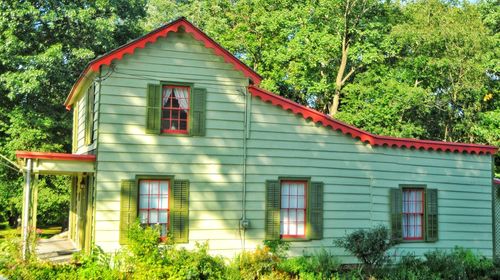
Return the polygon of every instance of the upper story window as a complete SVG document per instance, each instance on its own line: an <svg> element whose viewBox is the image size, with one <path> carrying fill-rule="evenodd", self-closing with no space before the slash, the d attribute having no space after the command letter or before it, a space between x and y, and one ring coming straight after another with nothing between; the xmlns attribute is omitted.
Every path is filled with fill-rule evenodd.
<svg viewBox="0 0 500 280"><path fill-rule="evenodd" d="M166 83L150 84L147 85L146 99L146 121L145 132L148 134L158 134L169 135L174 134L190 136L204 136L206 127L206 107L207 93L206 89L194 87L194 84L176 82Z"/></svg>
<svg viewBox="0 0 500 280"><path fill-rule="evenodd" d="M164 86L162 91L161 126L162 133L178 133L187 134L189 131L190 100L190 87L184 86Z"/></svg>
<svg viewBox="0 0 500 280"><path fill-rule="evenodd" d="M402 208L403 220L402 224L403 234L403 240L420 240L424 239L424 210L425 204L424 197L424 189L403 189L403 203Z"/></svg>
<svg viewBox="0 0 500 280"><path fill-rule="evenodd" d="M304 238L306 229L306 189L307 181L281 181L281 187L280 232L281 238Z"/></svg>
<svg viewBox="0 0 500 280"><path fill-rule="evenodd" d="M154 226L155 225L159 225L162 238L166 237L167 231L169 227L169 200L170 180L139 180L139 219L141 224Z"/></svg>

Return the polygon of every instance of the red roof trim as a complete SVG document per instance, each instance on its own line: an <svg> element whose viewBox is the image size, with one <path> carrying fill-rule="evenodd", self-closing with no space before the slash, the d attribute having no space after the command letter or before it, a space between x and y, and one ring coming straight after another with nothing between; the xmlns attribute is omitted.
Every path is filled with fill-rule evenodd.
<svg viewBox="0 0 500 280"><path fill-rule="evenodd" d="M16 156L19 160L19 158L43 159L57 160L68 161L78 161L91 162L95 162L97 156L93 155L89 155L69 154L63 153L41 152L20 151L16 151Z"/></svg>
<svg viewBox="0 0 500 280"><path fill-rule="evenodd" d="M145 48L148 43L154 43L161 37L167 37L169 32L178 32L179 28L183 27L185 31L192 34L195 39L204 43L206 48L210 48L214 50L215 54L222 57L227 62L232 64L236 70L242 71L244 75L253 80L254 84L259 84L261 80L261 76L238 59L199 29L184 18L180 18L157 29L143 36L120 47L105 54L89 63L75 84L66 100L64 105L69 108L69 103L74 95L79 83L91 72L98 72L102 65L109 65L115 60L121 60L125 54L133 54L137 48Z"/></svg>
<svg viewBox="0 0 500 280"><path fill-rule="evenodd" d="M340 131L344 134L349 135L355 139L359 139L364 142L374 146L385 146L403 148L401 147L409 148L440 151L475 153L478 154L495 154L498 147L483 145L459 143L412 139L408 138L400 138L385 136L379 136L362 130L334 119L327 115L292 101L252 85L248 87L249 91L254 97L258 97L265 102L269 102L284 109L292 112L297 115L301 115L305 119L309 119L316 123L320 123L325 127L330 127L331 129Z"/></svg>

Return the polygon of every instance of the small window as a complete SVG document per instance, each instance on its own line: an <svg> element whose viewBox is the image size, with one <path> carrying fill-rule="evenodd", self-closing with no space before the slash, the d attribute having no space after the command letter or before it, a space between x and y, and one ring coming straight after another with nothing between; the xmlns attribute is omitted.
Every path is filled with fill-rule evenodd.
<svg viewBox="0 0 500 280"><path fill-rule="evenodd" d="M403 222L402 220L403 240L424 240L424 211L425 207L424 196L424 189L403 189L403 205L402 214Z"/></svg>
<svg viewBox="0 0 500 280"><path fill-rule="evenodd" d="M141 224L153 226L158 225L161 231L161 237L165 238L167 234L167 230L169 227L169 204L170 182L169 180L139 180L139 219Z"/></svg>
<svg viewBox="0 0 500 280"><path fill-rule="evenodd" d="M190 87L184 86L164 86L162 90L162 98L161 121L161 129L163 133L175 133L186 134L188 133L190 104Z"/></svg>
<svg viewBox="0 0 500 280"><path fill-rule="evenodd" d="M306 188L307 182L303 181L281 181L281 199L280 222L280 234L282 238L304 238L306 235Z"/></svg>

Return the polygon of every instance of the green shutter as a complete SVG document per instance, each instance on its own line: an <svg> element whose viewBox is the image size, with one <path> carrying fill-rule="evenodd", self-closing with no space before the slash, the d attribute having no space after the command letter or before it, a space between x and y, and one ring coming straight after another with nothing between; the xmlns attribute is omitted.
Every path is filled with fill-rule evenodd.
<svg viewBox="0 0 500 280"><path fill-rule="evenodd" d="M308 206L307 204L308 212L307 235L308 239L315 240L319 240L323 238L323 192L324 186L323 182L311 182L308 192Z"/></svg>
<svg viewBox="0 0 500 280"><path fill-rule="evenodd" d="M119 244L128 244L128 231L130 227L135 221L137 217L138 191L137 185L135 180L121 180L121 189L120 212L120 223Z"/></svg>
<svg viewBox="0 0 500 280"><path fill-rule="evenodd" d="M392 236L395 240L400 241L402 240L402 203L403 205L402 198L402 193L401 189L397 188L399 189L391 189L390 191L391 207L391 222Z"/></svg>
<svg viewBox="0 0 500 280"><path fill-rule="evenodd" d="M205 122L206 116L206 97L207 93L206 89L200 88L194 88L192 96L193 99L192 104L192 108L191 135L196 136L204 136L205 134L206 126Z"/></svg>
<svg viewBox="0 0 500 280"><path fill-rule="evenodd" d="M430 242L434 242L438 240L438 200L437 189L427 189L426 192L426 210L425 208L426 214L426 241Z"/></svg>
<svg viewBox="0 0 500 280"><path fill-rule="evenodd" d="M189 181L185 180L175 180L173 184L171 200L170 219L170 225L171 235L175 243L189 243L189 204L188 206L189 198Z"/></svg>
<svg viewBox="0 0 500 280"><path fill-rule="evenodd" d="M95 86L93 83L89 88L87 92L86 103L85 129L85 133L84 137L85 145L89 145L92 143L93 137L94 112L95 92Z"/></svg>
<svg viewBox="0 0 500 280"><path fill-rule="evenodd" d="M281 201L280 197L281 189L279 181L266 181L266 209L265 224L266 240L276 240L280 239L280 205Z"/></svg>
<svg viewBox="0 0 500 280"><path fill-rule="evenodd" d="M146 123L146 133L153 134L159 134L161 130L161 86L157 84L148 84L147 89L147 100Z"/></svg>

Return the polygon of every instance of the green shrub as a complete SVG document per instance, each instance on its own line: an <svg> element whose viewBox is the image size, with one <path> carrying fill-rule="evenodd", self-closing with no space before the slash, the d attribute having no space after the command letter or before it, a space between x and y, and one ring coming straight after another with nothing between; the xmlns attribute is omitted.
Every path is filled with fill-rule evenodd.
<svg viewBox="0 0 500 280"><path fill-rule="evenodd" d="M370 273L386 264L389 259L385 252L392 247L395 243L390 234L389 230L384 225L380 225L374 228L366 230L362 229L355 231L336 241L335 242L336 245L345 249L350 252L360 260L368 271Z"/></svg>
<svg viewBox="0 0 500 280"><path fill-rule="evenodd" d="M208 253L208 243L196 243L196 250L189 251L183 248L179 249L172 249L166 252L168 261L166 269L168 272L169 279L227 279L227 269L223 258L219 256L213 256Z"/></svg>
<svg viewBox="0 0 500 280"><path fill-rule="evenodd" d="M493 261L484 257L475 255L472 251L464 248L456 247L452 251L438 250L428 252L424 255L426 259L425 264L431 273L438 275L442 279L489 279L489 275L494 269Z"/></svg>
<svg viewBox="0 0 500 280"><path fill-rule="evenodd" d="M261 279L263 276L271 274L271 272L275 270L276 266L280 259L277 255L272 253L270 247L266 246L262 247L259 247L253 251L245 251L239 254L235 259L233 265L240 275L241 279L248 280Z"/></svg>
<svg viewBox="0 0 500 280"><path fill-rule="evenodd" d="M302 256L286 259L278 264L277 269L287 273L293 277L298 277L301 279L331 279L340 266L340 262L329 252L323 248L311 256Z"/></svg>

